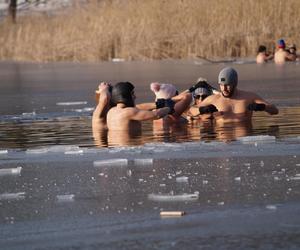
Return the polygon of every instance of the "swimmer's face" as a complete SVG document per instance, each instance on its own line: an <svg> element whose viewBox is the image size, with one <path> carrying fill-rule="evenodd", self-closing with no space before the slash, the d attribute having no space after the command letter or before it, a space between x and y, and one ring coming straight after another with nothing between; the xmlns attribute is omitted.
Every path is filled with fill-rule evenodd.
<svg viewBox="0 0 300 250"><path fill-rule="evenodd" d="M222 95L226 98L228 98L232 96L234 92L235 86L229 85L225 84L227 85L220 84L220 88Z"/></svg>
<svg viewBox="0 0 300 250"><path fill-rule="evenodd" d="M201 103L202 101L208 97L208 95L197 95L193 97L195 98L195 104L197 105Z"/></svg>

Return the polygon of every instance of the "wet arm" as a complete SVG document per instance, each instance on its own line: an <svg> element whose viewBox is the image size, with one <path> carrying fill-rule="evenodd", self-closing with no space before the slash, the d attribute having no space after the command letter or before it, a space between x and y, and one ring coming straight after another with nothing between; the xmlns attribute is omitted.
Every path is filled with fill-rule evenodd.
<svg viewBox="0 0 300 250"><path fill-rule="evenodd" d="M159 119L165 116L170 112L170 108L166 107L163 108L154 110L153 111L143 110L136 109L134 114L131 115L130 119L132 120L143 121L148 120L152 120Z"/></svg>
<svg viewBox="0 0 300 250"><path fill-rule="evenodd" d="M274 105L270 103L269 103L258 96L257 95L254 102L258 104L260 104L261 103L266 105L265 110L265 111L271 115L275 115L279 113L279 112L278 108Z"/></svg>
<svg viewBox="0 0 300 250"><path fill-rule="evenodd" d="M135 106L139 109L144 110L152 110L156 108L156 104L154 103L140 103L142 104L138 104Z"/></svg>
<svg viewBox="0 0 300 250"><path fill-rule="evenodd" d="M184 111L186 111L189 107L191 103L192 99L192 97L191 93L186 93L181 95L181 99L178 101L176 103L174 107L175 112L171 115L175 116L180 117ZM172 99L173 101L173 98Z"/></svg>
<svg viewBox="0 0 300 250"><path fill-rule="evenodd" d="M93 113L93 117L92 118L93 122L96 122L102 119L105 119L108 110L111 97L109 92L107 91L109 90L104 90L100 93L98 105L96 107Z"/></svg>
<svg viewBox="0 0 300 250"><path fill-rule="evenodd" d="M287 52L286 53L286 59L290 61L295 61L297 57L295 54L291 54Z"/></svg>

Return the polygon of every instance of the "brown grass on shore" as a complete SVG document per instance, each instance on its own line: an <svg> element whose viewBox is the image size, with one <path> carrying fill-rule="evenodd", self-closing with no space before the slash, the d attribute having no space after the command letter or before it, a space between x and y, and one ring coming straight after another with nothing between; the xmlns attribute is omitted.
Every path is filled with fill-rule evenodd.
<svg viewBox="0 0 300 250"><path fill-rule="evenodd" d="M100 1L90 0L89 4L79 7L75 7L65 13L54 16L41 15L27 16L20 16L15 25L8 20L0 22L0 60L9 59L27 61L91 61L110 60L114 58L123 58L129 60L139 60L173 58L179 59L186 58L202 57L212 59L219 57L247 57L255 55L258 45L263 44L267 46L269 50L273 50L276 42L280 38L284 38L289 43L299 43L300 17L298 13L300 6L299 0L202 0L104 0Z"/></svg>

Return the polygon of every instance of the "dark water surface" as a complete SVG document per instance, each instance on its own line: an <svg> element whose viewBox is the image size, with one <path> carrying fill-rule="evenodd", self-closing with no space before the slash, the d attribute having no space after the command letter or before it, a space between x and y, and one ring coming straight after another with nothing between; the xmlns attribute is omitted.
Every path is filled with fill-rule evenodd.
<svg viewBox="0 0 300 250"><path fill-rule="evenodd" d="M126 80L136 84L137 102L144 102L153 101L154 96L148 87L151 81L171 82L177 85L179 90L183 90L187 88L200 76L207 78L215 87L219 70L228 65L222 64L201 64L190 61L167 61L149 63L135 62L91 64L42 64L0 63L0 94L0 128L1 148L19 148L23 149L35 147L62 144L60 145L101 146L116 146L120 143L108 140L107 135L102 130L94 139L91 127L91 114L95 104L94 99L94 91L100 81L107 81L113 83ZM179 142L186 141L235 139L240 136L253 135L274 135L279 138L300 136L300 65L296 63L279 66L269 64L260 66L249 64L232 64L239 71L239 88L256 92L264 98L278 106L281 113L275 117L270 117L261 113L255 114L254 122L251 128L234 128L234 133L231 125L223 128L208 128L202 124L194 125L187 128L179 128L172 131L153 131L151 122L144 122L143 134L124 142L125 145L140 145L146 142L156 141ZM228 134L226 139L220 136L220 129L222 133Z"/></svg>
<svg viewBox="0 0 300 250"><path fill-rule="evenodd" d="M238 63L232 64L239 71L239 88L256 92L279 107L280 115L270 116L263 113L255 113L252 125L244 126L229 124L224 127L210 126L206 124L195 124L163 131L153 129L151 122L144 123L142 134L112 140L107 131L92 132L91 115L94 105L94 91L100 81L116 82L125 80L133 82L136 86L137 102L152 101L154 97L148 88L151 81L172 82L181 90L187 89L199 76L207 78L214 86L220 69L230 64L211 64L189 61L144 62L87 64L27 64L8 62L0 63L0 249L299 249L300 241L300 65L296 63L281 67L271 64L261 66L251 63ZM160 218L161 210L186 211L186 216L174 218Z"/></svg>

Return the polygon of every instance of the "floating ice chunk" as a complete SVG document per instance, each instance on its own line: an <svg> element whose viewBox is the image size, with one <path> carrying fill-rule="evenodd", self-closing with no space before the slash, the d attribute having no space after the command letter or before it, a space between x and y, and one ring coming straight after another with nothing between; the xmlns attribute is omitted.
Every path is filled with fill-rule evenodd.
<svg viewBox="0 0 300 250"><path fill-rule="evenodd" d="M242 143L249 143L266 142L275 142L276 138L275 136L264 135L261 135L257 136L247 136L238 138L238 142L239 141Z"/></svg>
<svg viewBox="0 0 300 250"><path fill-rule="evenodd" d="M154 149L153 152L157 153L161 153L166 152L167 149L159 148L161 149L157 148L159 149Z"/></svg>
<svg viewBox="0 0 300 250"><path fill-rule="evenodd" d="M220 206L222 206L226 203L223 201L221 202L216 203Z"/></svg>
<svg viewBox="0 0 300 250"><path fill-rule="evenodd" d="M181 177L176 177L176 182L188 182L188 180L189 178L185 176L179 176Z"/></svg>
<svg viewBox="0 0 300 250"><path fill-rule="evenodd" d="M300 167L300 163L299 163L295 165L298 167Z"/></svg>
<svg viewBox="0 0 300 250"><path fill-rule="evenodd" d="M87 107L82 110L88 112L95 110L94 109L93 107L92 107Z"/></svg>
<svg viewBox="0 0 300 250"><path fill-rule="evenodd" d="M87 101L78 101L76 102L59 102L55 104L58 106L69 106L82 105L86 105L87 103Z"/></svg>
<svg viewBox="0 0 300 250"><path fill-rule="evenodd" d="M69 155L79 154L83 154L83 150L73 150L71 151L67 151L63 153Z"/></svg>
<svg viewBox="0 0 300 250"><path fill-rule="evenodd" d="M48 147L48 151L51 152L59 153L69 151L76 151L80 150L79 146L69 145L71 146L59 145L55 145L57 146L52 146Z"/></svg>
<svg viewBox="0 0 300 250"><path fill-rule="evenodd" d="M126 171L126 173L128 177L132 176L132 169L131 171L130 169Z"/></svg>
<svg viewBox="0 0 300 250"><path fill-rule="evenodd" d="M241 177L235 177L234 180L237 181L241 181Z"/></svg>
<svg viewBox="0 0 300 250"><path fill-rule="evenodd" d="M80 113L84 112L83 111L83 109L76 109L73 111Z"/></svg>
<svg viewBox="0 0 300 250"><path fill-rule="evenodd" d="M297 175L293 177L290 177L290 180L300 180L300 176L297 176Z"/></svg>
<svg viewBox="0 0 300 250"><path fill-rule="evenodd" d="M181 201L194 201L198 200L199 196L199 194L197 194L193 193L195 194L190 194L174 195L170 195L150 194L148 195L148 199L153 201L164 202Z"/></svg>
<svg viewBox="0 0 300 250"><path fill-rule="evenodd" d="M25 117L29 117L36 116L36 112L34 111L32 112L26 113L22 113L22 116Z"/></svg>
<svg viewBox="0 0 300 250"><path fill-rule="evenodd" d="M207 180L203 180L202 183L204 184L208 184L208 181Z"/></svg>
<svg viewBox="0 0 300 250"><path fill-rule="evenodd" d="M277 208L277 206L275 205L266 205L266 209L272 210L276 210Z"/></svg>
<svg viewBox="0 0 300 250"><path fill-rule="evenodd" d="M0 150L0 155L3 154L7 154L8 152L8 150Z"/></svg>
<svg viewBox="0 0 300 250"><path fill-rule="evenodd" d="M0 169L0 176L11 175L20 175L21 173L22 167L18 167L16 168L12 168Z"/></svg>
<svg viewBox="0 0 300 250"><path fill-rule="evenodd" d="M147 158L149 159L134 159L133 161L135 166L136 165L153 165L153 159L151 158Z"/></svg>
<svg viewBox="0 0 300 250"><path fill-rule="evenodd" d="M75 195L73 194L69 194L71 195L57 195L56 197L58 201L59 202L70 202L74 201Z"/></svg>
<svg viewBox="0 0 300 250"><path fill-rule="evenodd" d="M25 192L19 192L17 193L6 193L0 194L0 200L20 200L25 199Z"/></svg>
<svg viewBox="0 0 300 250"><path fill-rule="evenodd" d="M94 167L111 166L127 166L128 164L128 159L109 159L105 160L95 161L93 163Z"/></svg>
<svg viewBox="0 0 300 250"><path fill-rule="evenodd" d="M48 149L44 148L40 148L42 149L30 149L26 150L26 154L43 154L48 152Z"/></svg>

